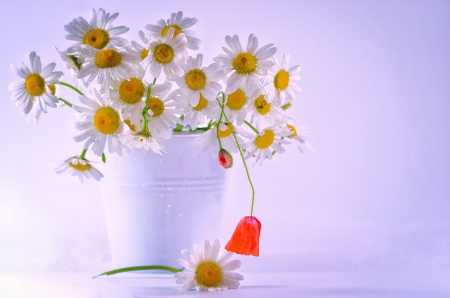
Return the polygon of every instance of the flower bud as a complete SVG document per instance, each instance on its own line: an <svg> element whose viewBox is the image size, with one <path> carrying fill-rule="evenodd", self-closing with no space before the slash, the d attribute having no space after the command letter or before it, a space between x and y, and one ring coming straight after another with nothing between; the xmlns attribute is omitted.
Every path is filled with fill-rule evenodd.
<svg viewBox="0 0 450 298"><path fill-rule="evenodd" d="M230 153L228 152L224 149L220 149L218 157L220 165L225 168L231 168L233 164L233 159Z"/></svg>

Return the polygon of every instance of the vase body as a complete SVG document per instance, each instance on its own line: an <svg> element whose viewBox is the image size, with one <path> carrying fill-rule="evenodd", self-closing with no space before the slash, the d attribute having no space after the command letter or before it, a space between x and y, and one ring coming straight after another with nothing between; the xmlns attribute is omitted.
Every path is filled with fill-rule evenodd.
<svg viewBox="0 0 450 298"><path fill-rule="evenodd" d="M199 134L178 134L165 141L166 154L158 155L151 151L145 152L137 148L121 157L112 155L105 165L104 177L100 184L106 219L112 260L115 268L146 265L162 265L178 267L177 259L181 257L181 249L190 249L193 243L203 243L205 239L215 239L219 233L222 214L222 197L225 181L225 171L210 154L202 154L200 141L196 140Z"/></svg>

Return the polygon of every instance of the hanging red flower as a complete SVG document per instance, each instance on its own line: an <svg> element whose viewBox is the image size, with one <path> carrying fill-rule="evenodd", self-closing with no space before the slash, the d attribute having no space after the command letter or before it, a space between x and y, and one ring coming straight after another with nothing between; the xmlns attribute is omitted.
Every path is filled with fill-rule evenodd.
<svg viewBox="0 0 450 298"><path fill-rule="evenodd" d="M224 149L220 149L218 157L220 165L225 168L228 168L232 167L233 163L233 159L230 153L228 152Z"/></svg>
<svg viewBox="0 0 450 298"><path fill-rule="evenodd" d="M259 242L261 226L260 221L256 217L252 216L245 216L238 224L231 238L225 247L226 250L239 254L248 255L259 256Z"/></svg>

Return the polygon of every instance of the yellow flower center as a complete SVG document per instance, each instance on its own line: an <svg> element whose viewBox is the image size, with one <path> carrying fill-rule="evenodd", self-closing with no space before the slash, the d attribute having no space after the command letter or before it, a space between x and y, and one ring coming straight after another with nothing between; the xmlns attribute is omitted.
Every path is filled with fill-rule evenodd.
<svg viewBox="0 0 450 298"><path fill-rule="evenodd" d="M94 124L98 131L104 134L112 134L116 132L119 127L120 123L120 119L119 115L116 110L115 111L112 107L106 106L108 107L102 107L97 110L94 116Z"/></svg>
<svg viewBox="0 0 450 298"><path fill-rule="evenodd" d="M174 52L171 46L170 46L166 44L160 44L155 47L153 51L153 55L156 61L161 64L165 64L169 63L173 60L174 56Z"/></svg>
<svg viewBox="0 0 450 298"><path fill-rule="evenodd" d="M273 131L268 129L268 130L265 131L264 135L256 137L255 142L256 147L260 149L265 149L269 147L273 144L275 135Z"/></svg>
<svg viewBox="0 0 450 298"><path fill-rule="evenodd" d="M120 53L113 49L107 49L105 50L101 50L96 56L95 60L95 64L100 68L110 68L118 66L121 62L122 61L122 57Z"/></svg>
<svg viewBox="0 0 450 298"><path fill-rule="evenodd" d="M121 99L125 102L130 104L134 104L140 101L142 98L145 92L145 88L143 83L141 79L135 78L131 78L130 80L126 80L122 82L119 88L119 94Z"/></svg>
<svg viewBox="0 0 450 298"><path fill-rule="evenodd" d="M25 81L25 85L26 89L30 95L34 96L38 96L42 95L45 91L46 90L45 85L45 80L38 74L32 74L27 77Z"/></svg>
<svg viewBox="0 0 450 298"><path fill-rule="evenodd" d="M287 124L287 127L291 130L292 134L287 137L291 138L297 136L297 133L295 127L292 125Z"/></svg>
<svg viewBox="0 0 450 298"><path fill-rule="evenodd" d="M265 115L270 112L271 106L272 105L265 100L265 95L261 94L260 96L255 99L254 104L258 113L262 115Z"/></svg>
<svg viewBox="0 0 450 298"><path fill-rule="evenodd" d="M47 85L50 90L52 95L54 96L56 92L56 88L55 84L51 84Z"/></svg>
<svg viewBox="0 0 450 298"><path fill-rule="evenodd" d="M237 55L234 59L232 63L233 67L236 71L237 73L242 75L246 75L250 74L256 70L257 64L257 58L251 54L247 52L242 52Z"/></svg>
<svg viewBox="0 0 450 298"><path fill-rule="evenodd" d="M143 60L148 56L149 50L145 49L141 52L141 57Z"/></svg>
<svg viewBox="0 0 450 298"><path fill-rule="evenodd" d="M202 94L200 92L200 98L199 102L196 107L193 107L194 110L199 111L200 111L206 108L208 104L208 101L204 98Z"/></svg>
<svg viewBox="0 0 450 298"><path fill-rule="evenodd" d="M217 263L209 261L204 261L197 266L195 273L195 279L198 284L205 287L217 287L222 283L223 279L223 273L221 267Z"/></svg>
<svg viewBox="0 0 450 298"><path fill-rule="evenodd" d="M236 91L228 95L227 101L226 105L231 109L233 110L237 110L241 109L244 105L247 99L245 95L245 93L242 89L238 88Z"/></svg>
<svg viewBox="0 0 450 298"><path fill-rule="evenodd" d="M173 38L174 37L183 32L181 28L179 26L175 25L166 25L168 26L164 27L161 33L162 38L163 37L167 37L166 36L170 28L174 28L175 30L174 34Z"/></svg>
<svg viewBox="0 0 450 298"><path fill-rule="evenodd" d="M198 69L193 69L186 74L185 79L186 85L192 90L199 90L203 89L206 84L206 76L204 72L202 70Z"/></svg>
<svg viewBox="0 0 450 298"><path fill-rule="evenodd" d="M232 131L234 128L234 126L230 123L225 124L227 125L227 129L224 131L222 131L219 127L218 132L218 136L221 138L225 138L231 135Z"/></svg>
<svg viewBox="0 0 450 298"><path fill-rule="evenodd" d="M289 73L286 71L282 69L276 75L274 79L274 84L276 89L280 90L284 90L288 87L289 83Z"/></svg>
<svg viewBox="0 0 450 298"><path fill-rule="evenodd" d="M95 29L90 31L86 34L84 38L83 43L93 47L99 50L103 48L108 44L109 40L109 35L106 30L100 29Z"/></svg>
<svg viewBox="0 0 450 298"><path fill-rule="evenodd" d="M84 164L84 165L79 162L76 164L71 163L73 162L69 162L69 166L70 166L75 169L79 171L85 171L90 169L93 167L88 163Z"/></svg>
<svg viewBox="0 0 450 298"><path fill-rule="evenodd" d="M158 98L154 97L152 97L148 102L147 107L153 111L153 116L159 116L162 114L163 114L165 108L164 104L165 103Z"/></svg>

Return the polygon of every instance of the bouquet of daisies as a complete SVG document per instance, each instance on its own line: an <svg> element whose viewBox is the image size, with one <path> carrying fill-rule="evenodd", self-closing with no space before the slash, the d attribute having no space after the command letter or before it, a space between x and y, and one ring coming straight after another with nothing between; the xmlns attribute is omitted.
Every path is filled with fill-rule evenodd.
<svg viewBox="0 0 450 298"><path fill-rule="evenodd" d="M278 153L283 153L286 145L295 142L302 153L309 146L304 128L294 126L287 112L301 89L298 85L300 66L290 67L290 55L286 54L281 57L281 64L275 56L277 50L273 44L261 45L254 34L249 34L245 49L237 35L225 37L226 46L222 47L223 53L218 54L211 63L204 63L202 53L192 54L199 49L200 41L191 29L197 22L196 18L184 17L182 12L173 13L169 19L146 25L144 31L138 31L139 41L130 41L121 36L129 31L129 27L112 25L119 13L110 14L101 9L92 11L89 21L82 17L74 19L64 27L67 32L66 39L74 42L71 46L62 51L55 48L71 75L72 83L62 82L63 71L55 71L56 62L43 66L39 56L32 51L18 68L11 64L11 68L21 80L10 84L11 98L22 113L34 118L36 124L41 114L52 108L67 106L73 109L78 119L72 126L78 132L74 138L75 142L83 142L81 154L71 156L63 161L56 169L57 173L68 172L79 177L100 180L103 176L86 157L88 149L105 162L105 152L121 154L135 148L164 155L164 140L170 138L173 134L200 131L198 142L202 142L203 151L209 151L227 169L233 165L233 154L238 154L242 157L250 184L251 180L245 160L253 159L254 163L260 163ZM239 253L258 255L260 223L253 215L254 191L252 186L252 206L250 215L242 219L226 249ZM78 94L78 105L58 96L58 89L63 87L69 88Z"/></svg>

